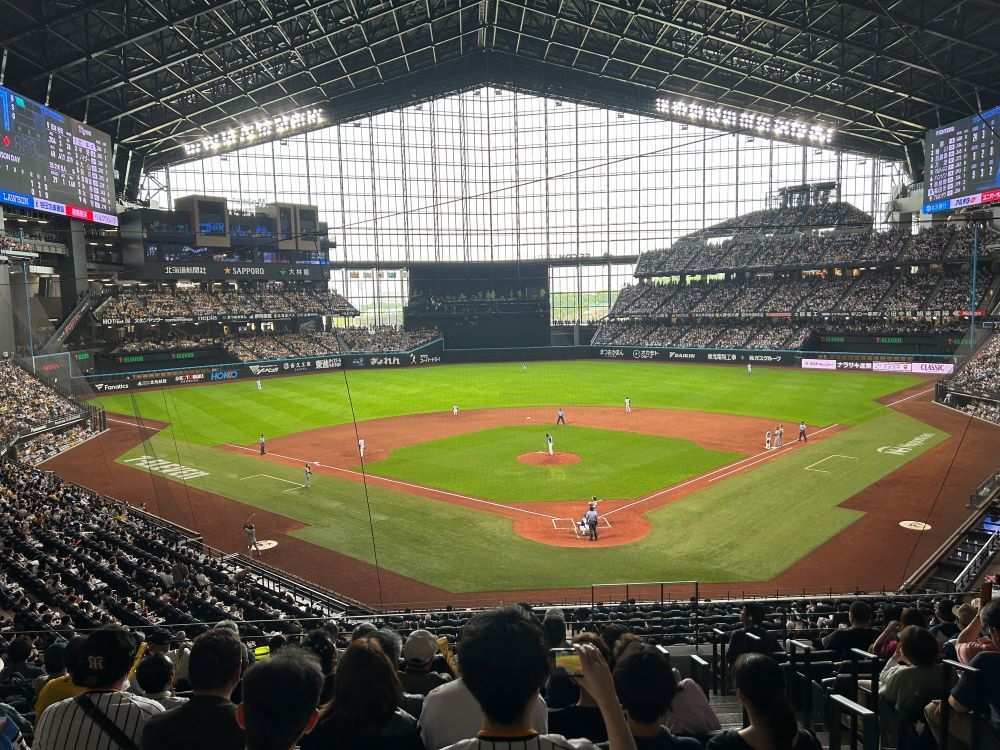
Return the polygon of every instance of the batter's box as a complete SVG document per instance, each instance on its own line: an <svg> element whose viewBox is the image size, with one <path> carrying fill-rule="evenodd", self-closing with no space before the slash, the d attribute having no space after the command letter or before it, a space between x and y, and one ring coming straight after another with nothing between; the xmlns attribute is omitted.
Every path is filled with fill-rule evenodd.
<svg viewBox="0 0 1000 750"><path fill-rule="evenodd" d="M832 454L804 468L804 470L812 471L820 473L833 473L832 467L834 467L834 464L826 464L826 468L821 469L817 467L832 459L836 459L857 460L857 457L853 457L840 454Z"/></svg>
<svg viewBox="0 0 1000 750"><path fill-rule="evenodd" d="M551 518L554 530L559 531L570 531L577 536L587 535L586 529L580 526L580 522L571 518ZM598 528L611 528L611 524L609 520L603 516L599 516L598 523Z"/></svg>

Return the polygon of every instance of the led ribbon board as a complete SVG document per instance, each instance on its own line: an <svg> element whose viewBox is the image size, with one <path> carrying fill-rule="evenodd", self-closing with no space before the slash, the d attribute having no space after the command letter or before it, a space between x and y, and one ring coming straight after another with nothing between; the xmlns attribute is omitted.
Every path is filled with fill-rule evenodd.
<svg viewBox="0 0 1000 750"><path fill-rule="evenodd" d="M285 135L299 130L318 127L325 121L322 109L313 108L304 110L299 110L221 131L184 146L186 156L209 155Z"/></svg>
<svg viewBox="0 0 1000 750"><path fill-rule="evenodd" d="M720 107L708 107L700 104L664 98L658 98L655 103L656 111L672 118L687 120L702 126L744 131L783 140L807 141L819 144L831 144L836 132L833 128L826 126Z"/></svg>

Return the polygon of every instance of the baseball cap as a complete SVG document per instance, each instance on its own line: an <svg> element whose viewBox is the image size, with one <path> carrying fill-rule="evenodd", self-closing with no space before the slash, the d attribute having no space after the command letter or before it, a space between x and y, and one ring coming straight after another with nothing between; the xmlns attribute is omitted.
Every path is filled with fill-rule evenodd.
<svg viewBox="0 0 1000 750"><path fill-rule="evenodd" d="M166 629L158 628L152 631L146 638L146 643L151 645L164 646L169 646L171 642L171 634Z"/></svg>
<svg viewBox="0 0 1000 750"><path fill-rule="evenodd" d="M80 671L79 680L74 677L74 681L82 687L92 688L108 686L127 675L133 663L137 651L134 640L128 630L115 626L101 627L90 633L85 639L79 657Z"/></svg>
<svg viewBox="0 0 1000 750"><path fill-rule="evenodd" d="M969 603L954 606L952 611L958 621L963 624L971 623L974 618L978 615L978 609L973 605Z"/></svg>
<svg viewBox="0 0 1000 750"><path fill-rule="evenodd" d="M68 641L59 641L49 646L44 652L43 663L47 674L51 675L62 671L66 666L65 654Z"/></svg>
<svg viewBox="0 0 1000 750"><path fill-rule="evenodd" d="M433 634L426 630L419 629L412 632L407 638L402 650L402 656L407 662L420 663L425 663L433 659L438 650L437 640Z"/></svg>

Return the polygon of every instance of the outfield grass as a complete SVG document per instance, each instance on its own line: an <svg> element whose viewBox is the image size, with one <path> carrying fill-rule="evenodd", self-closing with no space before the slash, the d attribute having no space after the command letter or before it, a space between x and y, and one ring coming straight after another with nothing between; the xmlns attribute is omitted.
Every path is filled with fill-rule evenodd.
<svg viewBox="0 0 1000 750"><path fill-rule="evenodd" d="M576 361L531 363L525 373L519 364L483 364L328 373L267 380L259 393L252 379L152 391L139 391L104 396L92 400L112 412L171 423L170 431L179 440L208 445L227 443L254 444L261 431L270 438L335 424L416 413L447 412L455 402L464 410L491 407L540 406L622 406L625 395L630 397L634 408L678 409L755 416L793 424L803 420L812 425L858 424L885 411L872 400L914 384L912 376L757 368L751 376L741 367L580 360Z"/></svg>
<svg viewBox="0 0 1000 750"><path fill-rule="evenodd" d="M688 440L574 426L566 427L510 426L453 436L394 449L388 459L365 464L372 474L502 502L520 502L587 499L592 496L621 499L638 497L742 458L742 454L706 450ZM554 436L556 450L576 454L582 459L577 463L555 466L527 465L516 460L520 454L544 451L544 436L548 428Z"/></svg>
<svg viewBox="0 0 1000 750"><path fill-rule="evenodd" d="M604 548L560 548L526 540L512 531L512 519L373 486L367 487L374 526L369 527L368 510L361 484L317 473L309 490L293 488L302 478L301 469L197 444L173 441L168 435L157 435L122 458L148 453L210 473L187 483L309 524L293 535L370 563L373 559L372 532L383 567L444 589L457 592L560 587L643 580L768 581L858 519L863 513L838 506L858 492L922 454L947 436L903 414L885 410L865 423L740 474L649 513L651 534L627 546ZM876 451L878 447L906 442L927 431L934 437L903 457ZM832 473L811 472L805 468L836 453L853 458L830 459L815 467Z"/></svg>

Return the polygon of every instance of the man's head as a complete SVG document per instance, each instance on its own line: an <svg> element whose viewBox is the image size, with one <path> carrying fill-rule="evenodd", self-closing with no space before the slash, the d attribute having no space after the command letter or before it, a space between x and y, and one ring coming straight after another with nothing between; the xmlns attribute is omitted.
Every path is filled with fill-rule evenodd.
<svg viewBox="0 0 1000 750"><path fill-rule="evenodd" d="M927 629L917 626L910 626L903 629L900 635L898 647L905 661L916 667L929 667L934 664L938 656L939 648L937 640Z"/></svg>
<svg viewBox="0 0 1000 750"><path fill-rule="evenodd" d="M488 718L502 725L515 726L519 721L549 674L549 665L543 630L537 620L519 607L505 607L476 614L463 628L459 656L463 679Z"/></svg>
<svg viewBox="0 0 1000 750"><path fill-rule="evenodd" d="M321 630L313 630L307 634L302 644L305 649L317 657L323 675L333 674L337 659L336 647L325 631Z"/></svg>
<svg viewBox="0 0 1000 750"><path fill-rule="evenodd" d="M403 639L397 631L391 628L383 626L382 628L370 634L369 638L376 640L379 644L392 665L394 669L398 669L403 647Z"/></svg>
<svg viewBox="0 0 1000 750"><path fill-rule="evenodd" d="M956 617L954 612L955 602L950 599L942 599L935 604L935 616L939 623L955 623Z"/></svg>
<svg viewBox="0 0 1000 750"><path fill-rule="evenodd" d="M402 649L402 656L409 667L419 670L429 668L438 650L437 640L433 634L423 629L413 630L407 638Z"/></svg>
<svg viewBox="0 0 1000 750"><path fill-rule="evenodd" d="M148 694L164 692L172 682L174 675L174 666L169 657L162 653L152 653L141 660L135 671L135 679L142 691Z"/></svg>
<svg viewBox="0 0 1000 750"><path fill-rule="evenodd" d="M150 652L164 654L168 652L171 642L171 636L168 630L161 628L155 628L146 638L147 647Z"/></svg>
<svg viewBox="0 0 1000 750"><path fill-rule="evenodd" d="M188 679L194 692L217 692L230 694L239 680L244 665L245 651L237 633L227 628L214 628L197 637L193 643L188 661Z"/></svg>
<svg viewBox="0 0 1000 750"><path fill-rule="evenodd" d="M979 616L983 627L987 632L994 644L1000 646L1000 600L989 602L980 609Z"/></svg>
<svg viewBox="0 0 1000 750"><path fill-rule="evenodd" d="M25 662L32 654L34 647L31 639L25 636L19 636L13 640L8 649L7 656L8 662L13 663Z"/></svg>
<svg viewBox="0 0 1000 750"><path fill-rule="evenodd" d="M849 618L851 625L858 627L862 627L870 625L872 614L872 609L870 604L862 600L856 600L850 605L849 612Z"/></svg>
<svg viewBox="0 0 1000 750"><path fill-rule="evenodd" d="M546 645L550 648L558 648L564 646L566 639L566 626L565 615L561 609L552 607L548 609L545 613L542 624L545 635Z"/></svg>
<svg viewBox="0 0 1000 750"><path fill-rule="evenodd" d="M91 689L119 689L133 664L137 649L135 642L128 630L118 626L104 626L90 633L84 641L79 655L80 677L74 673L74 681L77 685Z"/></svg>
<svg viewBox="0 0 1000 750"><path fill-rule="evenodd" d="M46 674L50 676L55 676L63 674L66 669L66 649L68 645L66 641L60 641L51 645L44 651L43 662Z"/></svg>
<svg viewBox="0 0 1000 750"><path fill-rule="evenodd" d="M673 699L677 688L675 677L667 657L652 645L634 643L625 649L616 665L613 675L617 694L630 720L644 724L655 723L666 711Z"/></svg>
<svg viewBox="0 0 1000 750"><path fill-rule="evenodd" d="M758 627L763 622L764 616L764 611L760 604L749 602L745 604L741 613L741 621L745 627Z"/></svg>
<svg viewBox="0 0 1000 750"><path fill-rule="evenodd" d="M324 679L316 660L300 648L287 647L274 657L259 662L248 670L243 681L243 701L237 708L237 722L245 729L247 750L288 750L296 745L300 737L312 731L318 719L317 708Z"/></svg>

